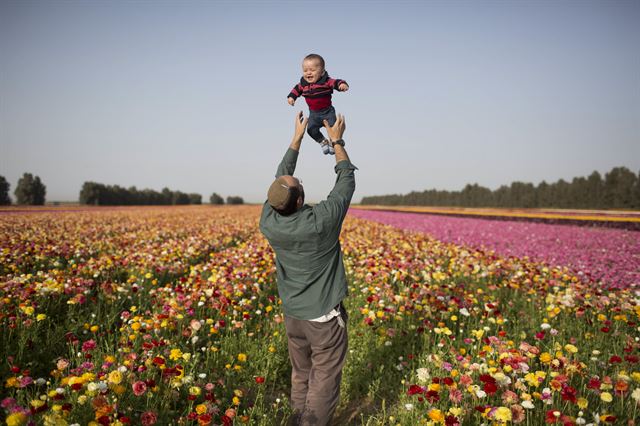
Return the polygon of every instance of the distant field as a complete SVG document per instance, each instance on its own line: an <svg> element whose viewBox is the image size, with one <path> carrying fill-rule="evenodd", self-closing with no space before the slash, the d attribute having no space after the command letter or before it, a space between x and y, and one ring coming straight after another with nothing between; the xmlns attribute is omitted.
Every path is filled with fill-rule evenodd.
<svg viewBox="0 0 640 426"><path fill-rule="evenodd" d="M283 318L277 294L273 253L258 230L259 206L223 206L84 208L44 207L33 209L4 209L0 216L0 374L3 396L1 408L8 425L44 424L59 425L285 425L288 417L289 366ZM634 231L460 217L352 209L345 222L341 239L351 295L345 300L349 316L349 347L335 425L444 425L637 424L640 419L640 295L638 289L640 233Z"/></svg>
<svg viewBox="0 0 640 426"><path fill-rule="evenodd" d="M558 223L571 223L583 225L591 225L615 227L640 230L640 211L592 210L566 209L533 209L511 208L479 208L443 207L402 206L356 205L354 209L393 211L471 217L478 217L514 220L525 220Z"/></svg>

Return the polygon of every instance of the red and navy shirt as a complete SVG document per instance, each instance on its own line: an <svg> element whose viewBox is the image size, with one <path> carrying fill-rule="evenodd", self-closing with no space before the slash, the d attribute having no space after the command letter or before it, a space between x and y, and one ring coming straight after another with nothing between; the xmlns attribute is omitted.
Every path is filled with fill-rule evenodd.
<svg viewBox="0 0 640 426"><path fill-rule="evenodd" d="M310 83L302 77L300 81L291 91L288 96L289 97L295 100L300 96L304 97L310 109L315 111L324 109L331 106L331 99L333 90L337 90L342 83L348 84L343 80L330 78L326 70L317 83Z"/></svg>

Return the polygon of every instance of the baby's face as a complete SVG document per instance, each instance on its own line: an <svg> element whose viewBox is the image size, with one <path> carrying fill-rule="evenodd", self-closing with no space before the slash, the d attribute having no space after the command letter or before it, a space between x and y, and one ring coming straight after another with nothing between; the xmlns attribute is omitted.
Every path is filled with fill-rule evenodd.
<svg viewBox="0 0 640 426"><path fill-rule="evenodd" d="M309 60L304 60L302 64L303 77L307 82L312 83L316 83L322 76L324 72L324 68L321 65L319 60L315 59Z"/></svg>

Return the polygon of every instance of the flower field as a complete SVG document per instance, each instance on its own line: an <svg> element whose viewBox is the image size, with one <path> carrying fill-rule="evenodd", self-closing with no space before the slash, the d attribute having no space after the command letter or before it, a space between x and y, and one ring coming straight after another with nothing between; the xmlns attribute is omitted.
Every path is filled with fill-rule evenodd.
<svg viewBox="0 0 640 426"><path fill-rule="evenodd" d="M177 425L286 424L289 411L287 396L290 375L283 321L276 290L273 254L258 230L259 206L221 207L197 206L176 208L90 209L83 211L0 214L0 295L2 411L6 424ZM619 286L614 275L594 279L596 272L578 274L572 257L539 258L525 252L490 250L452 233L465 231L461 224L440 235L397 228L356 217L364 212L352 212L344 223L342 243L351 292L345 304L349 313L349 350L335 424L379 425L636 424L640 415L640 295L637 288L637 262L638 233L629 233L607 261L625 256L629 277ZM522 246L522 235L515 230L500 234L503 242L511 235L511 247ZM596 262L599 255L596 249L588 255Z"/></svg>

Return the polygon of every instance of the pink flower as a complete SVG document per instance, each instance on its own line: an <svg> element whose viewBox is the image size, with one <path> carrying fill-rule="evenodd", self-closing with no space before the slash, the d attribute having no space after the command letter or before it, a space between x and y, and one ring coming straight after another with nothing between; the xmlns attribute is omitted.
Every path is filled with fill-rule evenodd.
<svg viewBox="0 0 640 426"><path fill-rule="evenodd" d="M141 424L144 426L150 426L154 425L157 421L157 417L155 413L151 411L147 411L142 414L141 419Z"/></svg>
<svg viewBox="0 0 640 426"><path fill-rule="evenodd" d="M147 384L143 381L137 381L132 384L133 391L136 396L141 396L145 393L147 389Z"/></svg>
<svg viewBox="0 0 640 426"><path fill-rule="evenodd" d="M473 379L469 376L465 374L460 377L459 383L465 387L473 383Z"/></svg>
<svg viewBox="0 0 640 426"><path fill-rule="evenodd" d="M459 403L462 399L463 395L461 391L457 388L453 388L449 390L449 400L454 403Z"/></svg>
<svg viewBox="0 0 640 426"><path fill-rule="evenodd" d="M96 342L92 339L90 339L82 344L82 351L87 352L92 350L96 348Z"/></svg>

